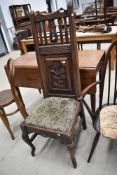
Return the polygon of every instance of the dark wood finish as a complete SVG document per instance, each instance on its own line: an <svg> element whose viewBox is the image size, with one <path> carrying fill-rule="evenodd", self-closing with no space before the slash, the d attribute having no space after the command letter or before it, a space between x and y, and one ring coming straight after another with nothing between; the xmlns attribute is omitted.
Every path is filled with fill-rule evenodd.
<svg viewBox="0 0 117 175"><path fill-rule="evenodd" d="M52 96L72 98L77 99L80 95L81 86L80 85L80 78L78 58L77 45L75 35L75 31L74 16L71 2L69 2L67 10L60 9L56 12L48 14L43 14L39 12L35 14L31 14L31 18L32 28L35 46L38 65L38 70L40 73L41 82L44 96L44 98ZM65 132L61 131L58 135L58 131L54 130L51 128L46 129L43 127L38 127L28 124L24 121L21 125L22 131L22 137L25 142L31 147L31 153L34 157L35 148L32 142L32 137L30 140L29 135L30 133L34 133L34 137L38 134L43 136L50 137L61 140L66 144L69 151L74 169L78 166L74 155L79 133L81 129L81 125L83 125L83 128L86 129L86 125L84 113L82 104L79 103L79 106L75 112L72 117L71 124L70 128ZM11 76L13 81L11 82L14 86L14 72L11 68ZM48 24L48 29L50 33L48 36L45 26L46 21ZM66 24L66 20L69 24L69 29L67 25L63 30L63 23ZM73 129L76 125L77 127L75 136L74 138ZM78 114L80 115L79 120L78 119ZM39 34L39 40L37 39Z"/></svg>
<svg viewBox="0 0 117 175"><path fill-rule="evenodd" d="M9 8L13 22L16 30L19 29L29 28L28 29L30 28L30 24L29 13L31 10L31 5L29 4L22 4L18 5L13 5L9 6Z"/></svg>
<svg viewBox="0 0 117 175"><path fill-rule="evenodd" d="M50 0L46 0L47 8L49 13L52 12L51 5L51 1Z"/></svg>
<svg viewBox="0 0 117 175"><path fill-rule="evenodd" d="M113 7L114 5L114 4L113 0L106 0L106 4L108 8L108 6L111 7L109 6Z"/></svg>
<svg viewBox="0 0 117 175"><path fill-rule="evenodd" d="M18 42L18 48L19 46L18 50L19 48L21 52L21 55L24 54L24 49L23 51L21 40L24 39L25 39L31 36L31 31L26 29L22 30L20 30L16 32L15 31L16 38Z"/></svg>
<svg viewBox="0 0 117 175"><path fill-rule="evenodd" d="M0 92L0 117L5 126L10 134L10 135L12 139L13 140L14 140L14 136L9 124L8 118L7 117L12 115L19 111L19 109L16 109L15 111L8 113L6 113L4 108L12 104L13 103L15 103L15 99L14 98L11 90L9 89L1 91Z"/></svg>
<svg viewBox="0 0 117 175"><path fill-rule="evenodd" d="M82 99L84 99L85 94L94 86L97 86L95 85L99 84L100 90L99 99L99 103L95 112L92 112L87 103L83 100L85 106L86 106L87 109L91 117L93 124L93 126L96 132L96 135L93 142L89 157L88 156L88 161L89 163L91 159L97 144L100 136L101 135L100 126L100 113L102 109L108 106L115 105L117 105L117 100L116 102L117 96L117 40L110 45L110 46L106 54L105 61L103 68L100 74L101 78L100 76L101 81L99 82L97 82L89 86L82 94ZM114 70L112 72L111 67L111 52L114 47L116 52L115 55L116 55L115 58ZM105 78L105 72L107 76L106 80ZM105 95L104 100L103 102L103 95ZM104 86L106 86L105 92L104 90ZM113 127L112 124L110 127L114 128ZM107 136L108 138L111 136ZM114 133L114 130L113 131Z"/></svg>
<svg viewBox="0 0 117 175"><path fill-rule="evenodd" d="M21 49L20 50L22 55L23 54L24 54L21 42L21 40L26 38L30 36L31 36L31 32L30 21L29 14L31 10L31 5L29 4L22 4L18 5L13 5L9 6L9 8L11 15L14 25L15 29L16 29L14 41L14 45L13 43L14 49ZM16 47L17 45L17 48Z"/></svg>
<svg viewBox="0 0 117 175"><path fill-rule="evenodd" d="M16 86L22 87L26 87L37 88L42 89L39 72L38 70L36 58L35 52L29 52L19 57L18 59L14 60L13 59L13 63L15 71L14 82ZM81 84L82 90L90 84L96 81L96 75L100 68L104 59L104 51L99 51L91 50L93 51L87 50L88 51L84 50L85 51L78 51L79 61L79 65L81 77ZM92 94L96 92L96 87L95 89L90 92L91 93L92 91ZM7 69L7 66L5 66L5 69ZM90 77L89 79L87 78Z"/></svg>

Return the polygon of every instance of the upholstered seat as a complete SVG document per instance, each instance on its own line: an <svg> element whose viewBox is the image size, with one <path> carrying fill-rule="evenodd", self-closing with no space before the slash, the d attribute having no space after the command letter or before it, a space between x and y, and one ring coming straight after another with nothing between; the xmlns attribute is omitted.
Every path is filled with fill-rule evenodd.
<svg viewBox="0 0 117 175"><path fill-rule="evenodd" d="M113 139L117 139L117 105L110 105L112 106L107 106L103 108L100 112L100 131L103 136L109 138Z"/></svg>
<svg viewBox="0 0 117 175"><path fill-rule="evenodd" d="M79 103L76 100L67 98L55 97L51 97L44 99L42 103L37 106L36 108L29 116L26 120L26 124L30 124L36 126L38 126L44 128L60 131L66 131L70 128L72 119L73 120L76 116L75 110L78 114Z"/></svg>

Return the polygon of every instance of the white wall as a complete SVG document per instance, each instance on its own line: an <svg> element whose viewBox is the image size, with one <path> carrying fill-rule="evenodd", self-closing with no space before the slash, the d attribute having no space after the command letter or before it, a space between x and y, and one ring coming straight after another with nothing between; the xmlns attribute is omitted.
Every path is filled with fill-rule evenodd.
<svg viewBox="0 0 117 175"><path fill-rule="evenodd" d="M51 0L51 3L52 11L55 11L61 8L61 7L65 9L67 8L66 1L68 0Z"/></svg>
<svg viewBox="0 0 117 175"><path fill-rule="evenodd" d="M56 0L58 5L58 9L60 9L62 6L62 8L66 9L66 0Z"/></svg>

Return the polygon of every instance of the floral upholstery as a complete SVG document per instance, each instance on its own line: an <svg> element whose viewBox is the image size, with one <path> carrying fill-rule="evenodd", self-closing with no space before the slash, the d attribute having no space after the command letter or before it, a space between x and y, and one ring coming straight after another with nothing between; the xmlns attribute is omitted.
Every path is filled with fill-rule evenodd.
<svg viewBox="0 0 117 175"><path fill-rule="evenodd" d="M29 124L43 128L53 129L59 131L65 131L70 128L71 124L71 120L72 120L74 116L74 120L79 111L79 104L76 100L67 98L55 97L49 97L45 99L44 99L41 104L39 104L36 108L29 116L26 120L26 123Z"/></svg>
<svg viewBox="0 0 117 175"><path fill-rule="evenodd" d="M110 105L112 106L107 106L102 109L100 113L100 131L103 136L109 138L113 139L117 139L117 105Z"/></svg>

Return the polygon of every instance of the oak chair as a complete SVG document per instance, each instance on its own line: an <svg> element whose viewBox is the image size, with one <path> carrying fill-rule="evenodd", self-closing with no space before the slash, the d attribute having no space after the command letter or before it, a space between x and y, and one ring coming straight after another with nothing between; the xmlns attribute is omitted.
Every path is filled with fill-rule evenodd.
<svg viewBox="0 0 117 175"><path fill-rule="evenodd" d="M5 89L7 90L0 91L0 117L2 121L7 129L12 139L13 140L14 140L14 136L12 130L11 130L8 118L9 116L13 115L19 111L21 112L22 115L23 113L24 120L27 116L27 113L21 109L22 106L20 102L19 103L18 101L19 96L18 98L13 96L13 94L11 90L12 89ZM17 107L17 109L12 112L8 113L6 113L5 108L14 103L15 103L16 103ZM21 99L19 100L20 101L21 101Z"/></svg>
<svg viewBox="0 0 117 175"><path fill-rule="evenodd" d="M27 117L27 112L25 110L24 105L20 92L15 90L15 88L13 88L12 78L10 76L11 69L13 71L15 71L11 68L13 68L10 62L11 60L9 59L7 64L5 68L7 75L8 75L11 88L12 89L8 89L1 91L0 92L0 117L5 126L10 134L11 138L13 139L11 140L14 140L14 136L12 130L11 130L8 118L8 116L10 116L14 114L19 111L22 115L24 119ZM5 108L14 103L15 103L16 103L17 109L12 112L8 113L6 113Z"/></svg>
<svg viewBox="0 0 117 175"><path fill-rule="evenodd" d="M67 10L61 9L53 13L48 14L44 14L39 12L33 13L30 16L35 47L38 65L41 77L42 86L44 98L43 102L38 105L21 125L22 133L22 137L25 142L31 147L31 153L33 157L35 154L35 147L32 142L37 135L54 138L59 140L63 142L67 147L69 151L74 169L78 166L75 157L75 150L82 124L84 129L86 129L85 117L82 104L80 103L78 99L80 96L80 79L79 68L77 47L75 31L74 16L72 4L70 1L68 4ZM46 32L46 24L48 24L48 32ZM29 135L33 132L32 136Z"/></svg>
<svg viewBox="0 0 117 175"><path fill-rule="evenodd" d="M91 117L93 126L96 132L96 133L92 146L89 156L88 161L89 163L91 159L97 144L100 137L100 135L101 135L106 138L113 139L117 139L117 40L115 40L110 46L106 54L104 66L103 65L102 77L100 82L97 82L91 85L87 88L87 92L92 86L94 86L97 84L101 85L100 86L100 93L99 98L100 102L98 107L94 113L91 111L88 105L84 99L86 91L82 93L82 97L84 104L86 107ZM114 47L115 49L115 58L114 69L112 72L111 67L111 52Z"/></svg>

